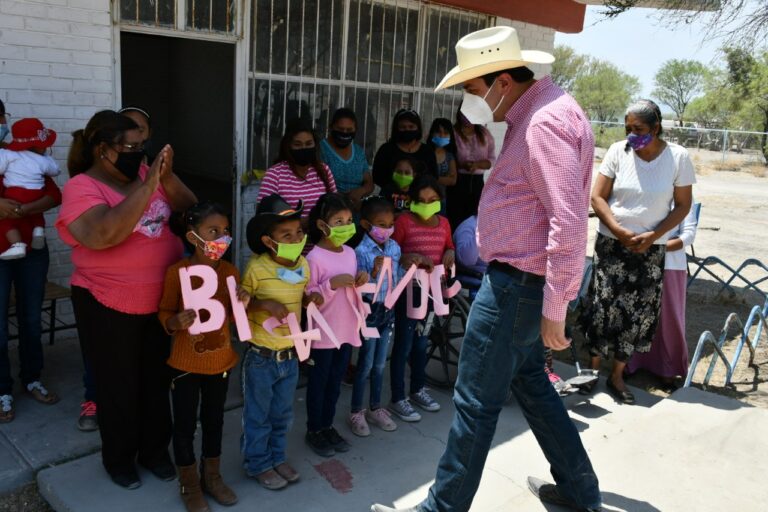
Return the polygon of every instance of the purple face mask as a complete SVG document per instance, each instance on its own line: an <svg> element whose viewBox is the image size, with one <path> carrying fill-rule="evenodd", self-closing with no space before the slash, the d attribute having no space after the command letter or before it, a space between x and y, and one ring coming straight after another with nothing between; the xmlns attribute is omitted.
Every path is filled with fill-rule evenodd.
<svg viewBox="0 0 768 512"><path fill-rule="evenodd" d="M638 135L633 133L627 134L627 140L630 147L635 151L640 150L646 147L653 139L653 135L649 133L644 135Z"/></svg>
<svg viewBox="0 0 768 512"><path fill-rule="evenodd" d="M368 233L373 239L375 241L381 244L385 243L391 237L394 232L394 227L390 228L382 228L378 226L372 226L370 231Z"/></svg>

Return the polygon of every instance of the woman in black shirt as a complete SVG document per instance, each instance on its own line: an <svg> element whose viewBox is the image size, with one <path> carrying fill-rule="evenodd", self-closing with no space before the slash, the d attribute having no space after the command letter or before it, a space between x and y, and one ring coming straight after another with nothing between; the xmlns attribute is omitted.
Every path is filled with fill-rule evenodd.
<svg viewBox="0 0 768 512"><path fill-rule="evenodd" d="M379 148L375 156L373 164L373 178L375 183L383 188L391 183L393 171L397 162L403 159L408 159L421 162L426 173L437 178L437 165L434 150L421 141L423 133L421 120L417 112L410 109L401 109L395 115L393 120L390 139Z"/></svg>

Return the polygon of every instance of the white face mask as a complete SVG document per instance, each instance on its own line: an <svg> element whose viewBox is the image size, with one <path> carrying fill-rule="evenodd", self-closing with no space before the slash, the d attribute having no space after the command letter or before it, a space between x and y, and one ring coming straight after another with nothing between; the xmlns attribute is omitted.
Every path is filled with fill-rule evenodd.
<svg viewBox="0 0 768 512"><path fill-rule="evenodd" d="M485 125L494 121L494 114L503 101L503 96L499 101L493 110L485 100L496 82L495 79L483 97L465 92L463 94L463 99L460 111L471 124L476 125Z"/></svg>

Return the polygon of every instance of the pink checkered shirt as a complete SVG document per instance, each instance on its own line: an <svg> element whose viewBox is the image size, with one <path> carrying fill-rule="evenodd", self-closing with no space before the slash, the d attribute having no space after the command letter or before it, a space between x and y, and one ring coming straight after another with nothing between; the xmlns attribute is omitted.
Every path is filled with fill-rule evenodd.
<svg viewBox="0 0 768 512"><path fill-rule="evenodd" d="M518 99L505 116L508 127L500 153L483 190L478 217L478 241L481 259L488 262L496 260L530 273L546 276L542 315L553 321L565 320L568 302L577 296L583 270L587 239L588 212L594 149L594 139L589 121L575 100L546 77L535 83Z"/></svg>

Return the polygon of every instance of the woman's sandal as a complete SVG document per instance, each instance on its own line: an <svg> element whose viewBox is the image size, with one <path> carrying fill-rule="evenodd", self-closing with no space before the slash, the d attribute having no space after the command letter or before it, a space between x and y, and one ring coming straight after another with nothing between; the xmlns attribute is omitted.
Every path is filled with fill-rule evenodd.
<svg viewBox="0 0 768 512"><path fill-rule="evenodd" d="M613 383L609 376L606 383L608 390L615 399L624 404L631 405L635 404L635 397L630 391L626 390L622 391L617 388Z"/></svg>

